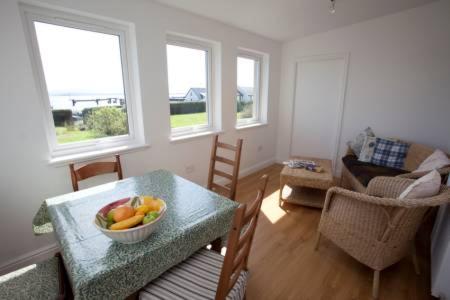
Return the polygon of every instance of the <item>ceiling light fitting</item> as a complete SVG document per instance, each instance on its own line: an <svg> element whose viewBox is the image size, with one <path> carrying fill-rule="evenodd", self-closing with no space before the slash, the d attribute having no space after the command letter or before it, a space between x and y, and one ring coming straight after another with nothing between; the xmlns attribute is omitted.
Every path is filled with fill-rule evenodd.
<svg viewBox="0 0 450 300"><path fill-rule="evenodd" d="M330 0L330 8L329 10L331 14L334 14L336 10L335 7L335 1L337 0Z"/></svg>

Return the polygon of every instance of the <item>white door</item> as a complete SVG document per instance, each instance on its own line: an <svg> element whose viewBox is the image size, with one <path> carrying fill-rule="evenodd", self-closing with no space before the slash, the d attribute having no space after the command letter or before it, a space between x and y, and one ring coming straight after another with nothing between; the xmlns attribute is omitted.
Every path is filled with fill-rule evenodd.
<svg viewBox="0 0 450 300"><path fill-rule="evenodd" d="M296 69L296 74L294 103L292 128L291 147L290 151L292 156L304 156L331 159L335 165L339 140L347 73L347 65L348 59L346 55L331 55L329 56L319 56L302 59L297 62Z"/></svg>

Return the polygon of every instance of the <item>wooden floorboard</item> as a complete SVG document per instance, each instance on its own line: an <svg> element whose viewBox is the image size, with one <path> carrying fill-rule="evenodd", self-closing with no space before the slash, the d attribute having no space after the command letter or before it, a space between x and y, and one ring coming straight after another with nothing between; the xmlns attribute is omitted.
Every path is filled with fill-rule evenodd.
<svg viewBox="0 0 450 300"><path fill-rule="evenodd" d="M237 196L238 201L244 203L255 197L255 192L259 176L267 173L270 177L249 260L250 278L247 291L247 299L251 300L274 299L371 299L372 277L372 271L346 254L323 237L318 252L312 251L317 228L320 218L321 210L299 206L292 204L284 204L282 209L278 206L279 176L282 166L274 165L244 178L239 181ZM380 299L433 299L430 295L430 277L429 260L424 249L419 248L419 261L422 274L416 276L410 257L406 258L393 266L381 272Z"/></svg>

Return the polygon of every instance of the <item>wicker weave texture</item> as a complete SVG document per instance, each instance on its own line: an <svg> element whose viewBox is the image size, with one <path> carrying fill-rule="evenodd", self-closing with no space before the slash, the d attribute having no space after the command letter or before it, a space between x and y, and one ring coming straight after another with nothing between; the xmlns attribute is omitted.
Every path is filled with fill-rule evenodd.
<svg viewBox="0 0 450 300"><path fill-rule="evenodd" d="M319 166L323 168L323 172L314 172L303 169L290 168L287 166L284 167L280 175L280 186L284 186L286 184L294 186L299 186L319 189L326 190L334 185L334 183L331 160L326 159L322 159L303 157L293 157L296 159L311 160L316 162Z"/></svg>
<svg viewBox="0 0 450 300"><path fill-rule="evenodd" d="M403 258L411 249L414 237L420 225L424 215L430 206L437 206L450 202L450 189L443 185L439 194L433 197L421 199L404 199L400 200L395 198L414 180L401 178L385 177L377 177L371 181L367 189L367 194L350 191L342 188L334 187L328 190L319 226L319 232L356 259L375 270L382 270Z"/></svg>
<svg viewBox="0 0 450 300"><path fill-rule="evenodd" d="M411 143L404 164L404 170L408 171L409 173L398 175L397 177L414 179L418 179L429 172L411 172L417 169L424 160L434 152L434 149L427 146L416 143ZM360 192L365 192L366 188L353 176L344 165L342 168L341 185L346 188ZM437 170L443 177L448 175L450 172L450 166L446 166L442 168ZM354 154L350 147L348 148L346 154ZM450 159L450 155L448 154L448 155Z"/></svg>

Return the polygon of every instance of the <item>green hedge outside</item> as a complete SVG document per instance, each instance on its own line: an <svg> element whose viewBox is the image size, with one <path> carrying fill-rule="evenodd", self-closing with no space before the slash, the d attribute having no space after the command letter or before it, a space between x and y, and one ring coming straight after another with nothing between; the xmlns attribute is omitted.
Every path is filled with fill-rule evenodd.
<svg viewBox="0 0 450 300"><path fill-rule="evenodd" d="M73 125L72 115L72 111L70 110L53 110L52 113L55 126L62 126Z"/></svg>
<svg viewBox="0 0 450 300"><path fill-rule="evenodd" d="M87 124L89 117L89 115L95 111L96 111L105 107L90 107L92 108L86 108L82 110L82 115L83 123L86 124ZM114 108L121 108L123 112L127 113L126 112L126 107L118 107L114 106ZM104 106L106 107L108 106Z"/></svg>
<svg viewBox="0 0 450 300"><path fill-rule="evenodd" d="M247 107L251 107L253 105L253 101L246 101L248 102L240 101L238 99L237 104L237 112L241 112L245 110Z"/></svg>
<svg viewBox="0 0 450 300"><path fill-rule="evenodd" d="M173 115L188 114L206 112L206 101L191 101L189 102L170 102L170 114Z"/></svg>

